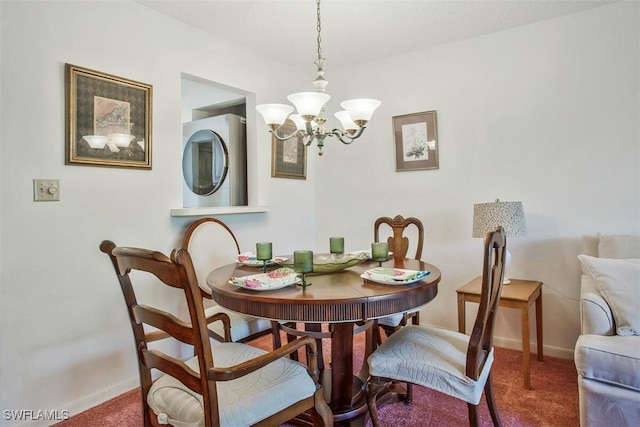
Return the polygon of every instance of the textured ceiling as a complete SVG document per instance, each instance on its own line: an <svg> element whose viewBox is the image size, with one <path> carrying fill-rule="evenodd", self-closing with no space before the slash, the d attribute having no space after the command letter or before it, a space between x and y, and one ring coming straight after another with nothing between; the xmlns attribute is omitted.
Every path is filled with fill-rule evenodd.
<svg viewBox="0 0 640 427"><path fill-rule="evenodd" d="M366 0L322 0L321 7L323 55L326 59L325 69L335 69L382 58L403 52L412 51L474 37L578 12L610 3L615 1L577 0L562 1L548 0L388 0L384 1ZM304 70L315 70L313 62L316 58L316 5L314 0L226 0L184 1L138 1L143 5L166 15L247 48L265 53L273 58Z"/></svg>

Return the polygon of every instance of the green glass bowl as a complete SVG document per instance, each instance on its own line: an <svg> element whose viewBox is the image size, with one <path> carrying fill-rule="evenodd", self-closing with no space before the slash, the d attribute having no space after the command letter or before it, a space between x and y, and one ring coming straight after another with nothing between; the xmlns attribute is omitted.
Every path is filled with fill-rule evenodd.
<svg viewBox="0 0 640 427"><path fill-rule="evenodd" d="M323 253L314 253L313 268L313 272L308 274L323 274L337 272L358 264L368 259L369 259L369 254L363 250L358 252L350 252L341 254ZM294 266L294 260L292 255L286 261L278 262L281 266L293 268Z"/></svg>

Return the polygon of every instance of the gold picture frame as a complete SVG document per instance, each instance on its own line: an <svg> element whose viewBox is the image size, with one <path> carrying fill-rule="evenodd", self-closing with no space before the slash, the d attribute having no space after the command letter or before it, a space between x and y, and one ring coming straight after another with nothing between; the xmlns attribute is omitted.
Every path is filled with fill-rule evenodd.
<svg viewBox="0 0 640 427"><path fill-rule="evenodd" d="M65 164L148 169L152 168L152 86L147 84L65 63L65 75L66 150Z"/></svg>
<svg viewBox="0 0 640 427"><path fill-rule="evenodd" d="M438 144L436 110L409 114L392 117L395 146L396 171L406 171L435 169L439 169L438 150Z"/></svg>
<svg viewBox="0 0 640 427"><path fill-rule="evenodd" d="M272 160L271 177L298 179L306 179L307 148L304 144L302 135L298 134L284 141L280 141L274 136L272 136ZM277 131L278 136L283 137L291 134L296 131L296 126L293 121L287 120Z"/></svg>

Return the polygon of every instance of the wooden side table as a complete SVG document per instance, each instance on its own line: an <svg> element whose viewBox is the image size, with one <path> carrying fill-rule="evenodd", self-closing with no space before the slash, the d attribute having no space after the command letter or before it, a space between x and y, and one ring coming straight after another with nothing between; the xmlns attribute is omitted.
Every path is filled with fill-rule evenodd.
<svg viewBox="0 0 640 427"><path fill-rule="evenodd" d="M524 377L524 389L530 389L530 344L529 321L529 309L535 301L537 348L537 360L543 361L542 301L541 287L543 283L539 281L515 279L511 279L511 283L503 286L499 306L521 309L522 345ZM460 333L465 333L465 301L479 303L482 281L480 276L456 290L458 301L458 324Z"/></svg>

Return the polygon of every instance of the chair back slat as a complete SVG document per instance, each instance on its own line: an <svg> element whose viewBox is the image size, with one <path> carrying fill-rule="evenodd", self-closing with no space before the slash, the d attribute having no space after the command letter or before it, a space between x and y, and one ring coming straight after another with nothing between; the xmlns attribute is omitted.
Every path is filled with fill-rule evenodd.
<svg viewBox="0 0 640 427"><path fill-rule="evenodd" d="M405 218L399 214L393 218L387 217L381 217L376 220L374 224L374 241L378 242L380 238L380 230L382 225L385 224L392 228L393 236L388 237L387 241L389 246L389 251L393 253L394 260L399 261L403 260L407 255L410 243L409 238L402 235L410 225L414 225L417 229L418 237L416 241L416 250L414 259L421 260L424 241L424 227L421 221L414 217Z"/></svg>
<svg viewBox="0 0 640 427"><path fill-rule="evenodd" d="M478 311L471 335L467 352L466 375L477 381L493 345L493 330L495 322L495 318L502 289L504 277L504 266L506 254L506 235L501 226L495 231L489 232L485 238L484 245L484 252L482 284Z"/></svg>
<svg viewBox="0 0 640 427"><path fill-rule="evenodd" d="M203 390L203 385L200 374L192 369L182 361L153 349L144 351L142 353L144 363L147 367L157 369L178 379L186 386L198 394L202 394Z"/></svg>
<svg viewBox="0 0 640 427"><path fill-rule="evenodd" d="M132 270L144 271L152 274L167 285L177 288L182 288L180 277L169 258L160 252L137 248L118 247L113 249L113 254L117 260L116 264L119 275L125 276Z"/></svg>
<svg viewBox="0 0 640 427"><path fill-rule="evenodd" d="M193 329L190 324L183 321L170 313L143 305L136 305L132 308L136 322L146 324L162 331L185 344L194 345L193 333Z"/></svg>

